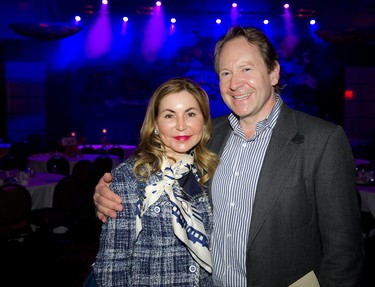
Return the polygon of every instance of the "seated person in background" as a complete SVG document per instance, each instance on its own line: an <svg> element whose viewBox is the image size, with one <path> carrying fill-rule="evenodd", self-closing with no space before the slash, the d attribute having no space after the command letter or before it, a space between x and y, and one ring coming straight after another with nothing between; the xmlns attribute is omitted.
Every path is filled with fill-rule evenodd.
<svg viewBox="0 0 375 287"><path fill-rule="evenodd" d="M126 160L112 171L113 180L110 188L122 198L125 206L123 211L118 213L117 219L109 219L103 224L100 239L100 246L94 267L94 273L98 286L198 286L213 286L211 273L210 234L212 227L212 212L207 194L207 182L211 178L218 163L218 157L206 148L212 129L209 108L208 96L202 88L190 80L182 78L175 78L165 82L155 91L150 100L140 134L140 142L133 157Z"/></svg>

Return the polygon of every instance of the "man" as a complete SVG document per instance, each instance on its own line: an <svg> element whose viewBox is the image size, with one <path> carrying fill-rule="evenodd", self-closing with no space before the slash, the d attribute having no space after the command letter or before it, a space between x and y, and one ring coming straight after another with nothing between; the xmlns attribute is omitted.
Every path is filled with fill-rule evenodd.
<svg viewBox="0 0 375 287"><path fill-rule="evenodd" d="M360 286L363 259L359 209L355 186L353 158L350 145L342 128L325 121L291 109L281 100L279 83L280 67L276 51L262 31L254 28L233 27L217 43L215 49L215 70L219 77L222 97L232 113L215 121L213 134L209 148L222 157L210 187L214 216L214 229L212 243L213 276L217 286L287 286L299 280L317 280L321 286ZM105 221L105 214L115 218L114 209L122 206L110 200L122 201L107 189L110 176L106 175L98 184L94 197L101 221Z"/></svg>

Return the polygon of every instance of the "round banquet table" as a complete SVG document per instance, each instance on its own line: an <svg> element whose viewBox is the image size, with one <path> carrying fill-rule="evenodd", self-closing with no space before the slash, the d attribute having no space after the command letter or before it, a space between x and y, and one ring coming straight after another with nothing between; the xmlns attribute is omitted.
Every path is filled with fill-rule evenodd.
<svg viewBox="0 0 375 287"><path fill-rule="evenodd" d="M31 209L33 210L43 208L51 208L53 204L53 198L54 190L57 184L64 176L60 174L47 173L43 173L35 172L29 178L23 185L27 188L31 196L32 201L32 205Z"/></svg>
<svg viewBox="0 0 375 287"><path fill-rule="evenodd" d="M52 154L46 153L48 154L39 154L33 155L28 158L29 163L29 167L35 172L44 172L44 173L48 172L47 167L47 162L53 154ZM83 154L82 156L73 157L75 158L65 156L68 161L69 161L70 167L70 174L71 174L74 166L77 162L84 159L88 160L93 161L99 156L101 155L97 154ZM113 168L120 164L120 161L117 155L108 155L112 160L113 164Z"/></svg>

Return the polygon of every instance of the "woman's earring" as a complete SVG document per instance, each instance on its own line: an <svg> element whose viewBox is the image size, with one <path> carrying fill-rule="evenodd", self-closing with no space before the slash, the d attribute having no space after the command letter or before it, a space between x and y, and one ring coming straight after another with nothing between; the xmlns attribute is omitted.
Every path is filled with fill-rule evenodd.
<svg viewBox="0 0 375 287"><path fill-rule="evenodd" d="M156 127L154 130L155 135L159 135L159 131Z"/></svg>

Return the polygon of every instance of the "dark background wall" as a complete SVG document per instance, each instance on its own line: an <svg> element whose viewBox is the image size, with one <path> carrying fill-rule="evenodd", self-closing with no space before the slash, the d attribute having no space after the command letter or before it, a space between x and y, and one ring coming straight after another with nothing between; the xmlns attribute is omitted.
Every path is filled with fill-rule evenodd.
<svg viewBox="0 0 375 287"><path fill-rule="evenodd" d="M151 13L136 13L131 16L125 34L122 26L120 9L102 14L94 6L95 13L85 15L80 32L68 38L52 41L33 39L17 35L4 24L0 40L0 93L1 113L0 135L4 140L17 141L33 140L46 149L51 149L64 137L73 131L90 143L100 143L103 128L108 130L107 139L113 143L136 144L148 99L155 87L168 78L178 76L187 76L200 83L210 96L213 117L222 115L228 112L218 91L218 81L213 69L213 49L216 41L233 23L228 20L229 15L220 12L219 7L207 9L208 4L204 0L206 14L190 12L200 6L178 14L174 33L170 33L169 26L168 1L164 6L165 11L163 27L165 33L155 37L157 30L154 26L151 34L147 33ZM350 1L348 10L342 10L342 0L324 9L320 6L309 10L312 15L292 15L290 30L278 2L271 1L248 13L242 10L238 24L261 27L271 39L279 53L282 72L282 82L286 85L281 95L288 104L302 111L342 124L344 120L344 108L345 74L348 67L374 67L375 63L373 32L364 39L353 38L340 43L323 40L313 32L323 26L336 26L343 15L351 15L350 5L358 5L364 8L373 4L360 1ZM1 9L9 23L11 14L18 18L28 10L6 1L8 11ZM150 45L144 54L144 41L154 38L163 40L159 50L153 53ZM220 27L213 24L217 14L224 19ZM308 21L315 17L319 25L311 27ZM265 26L261 22L265 16L271 20L269 25ZM346 23L351 22L353 17L346 17ZM304 1L309 4L321 1ZM41 99L44 104L36 105ZM24 5L31 1L21 1ZM326 10L336 12L327 14ZM328 25L328 16L332 24ZM367 17L360 17L361 21Z"/></svg>

